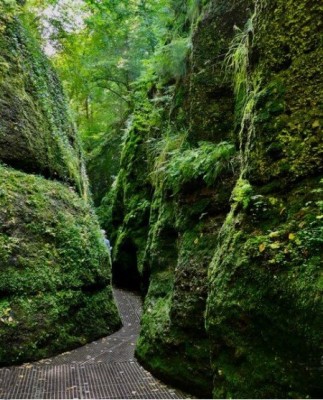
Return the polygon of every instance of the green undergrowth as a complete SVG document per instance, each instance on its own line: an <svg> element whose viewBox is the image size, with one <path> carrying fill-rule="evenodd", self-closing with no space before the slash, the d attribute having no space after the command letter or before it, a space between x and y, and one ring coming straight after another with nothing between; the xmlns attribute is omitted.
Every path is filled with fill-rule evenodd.
<svg viewBox="0 0 323 400"><path fill-rule="evenodd" d="M113 332L118 328L120 323L116 307L113 300L111 288L111 267L108 254L95 215L85 201L80 198L74 190L61 184L45 180L41 177L22 173L0 165L0 291L1 305L0 328L0 364L5 365L38 359L81 345Z"/></svg>
<svg viewBox="0 0 323 400"><path fill-rule="evenodd" d="M168 164L165 168L166 182L166 186L172 188L173 193L178 193L183 185L202 177L202 179L208 187L214 184L217 178L226 171L232 171L234 167L233 156L235 153L235 146L229 143L223 142L217 144L205 142L200 142L199 147L183 151L171 158Z"/></svg>
<svg viewBox="0 0 323 400"><path fill-rule="evenodd" d="M149 69L151 69L151 75L155 74L159 80L159 84L166 83L174 79L177 80L184 76L186 72L187 55L190 49L190 39L185 37L179 37L173 39L170 43L162 47L154 54L153 58L150 62L149 68L146 74L149 74Z"/></svg>
<svg viewBox="0 0 323 400"><path fill-rule="evenodd" d="M191 147L187 139L187 130L180 133L175 133L169 130L172 128L167 126L165 136L149 145L148 150L154 158L154 162L152 166L151 178L151 182L157 191L170 190L174 196L179 193L184 187L200 180L207 186L211 186L215 184L219 175L227 173L233 173L237 163L235 146L232 143L226 142L215 143L204 141L199 142L197 147Z"/></svg>

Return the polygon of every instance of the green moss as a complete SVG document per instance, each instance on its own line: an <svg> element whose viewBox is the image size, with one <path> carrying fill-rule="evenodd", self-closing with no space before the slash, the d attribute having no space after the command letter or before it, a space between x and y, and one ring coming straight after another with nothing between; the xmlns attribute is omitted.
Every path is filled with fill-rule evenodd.
<svg viewBox="0 0 323 400"><path fill-rule="evenodd" d="M62 88L57 76L50 63L43 53L28 26L27 20L22 22L22 17L10 18L6 13L0 17L4 26L0 41L0 60L3 59L0 86L0 113L1 117L0 128L0 160L13 167L28 172L40 173L47 177L62 180L76 187L79 192L86 198L88 197L88 184L81 152L80 144L67 110L66 103Z"/></svg>
<svg viewBox="0 0 323 400"><path fill-rule="evenodd" d="M159 376L181 387L187 391L198 394L199 396L206 397L210 396L210 377L208 362L208 342L205 337L190 335L178 329L170 315L172 304L173 302L171 296L173 284L173 274L169 272L156 273L150 283L149 290L145 304L145 311L141 322L142 326L140 337L136 349L136 355L142 362L145 366ZM200 362L204 360L205 364Z"/></svg>
<svg viewBox="0 0 323 400"><path fill-rule="evenodd" d="M253 41L248 47L248 58L239 60L236 72L243 71L249 82L256 81L258 85L251 108L247 100L241 117L238 107L236 113L242 157L241 176L250 182L239 181L232 194L233 205L221 232L219 243L209 270L210 285L206 321L212 344L212 365L214 372L214 397L294 397L317 396L321 389L319 378L320 360L319 321L321 313L320 296L321 226L317 201L312 196L317 191L318 179L305 178L319 175L323 167L319 143L320 113L316 79L320 79L317 65L319 54L317 35L317 1L306 7L303 1L296 6L289 2L279 1L274 4L263 4L253 20ZM238 74L236 97L238 103L242 82ZM295 31L302 25L302 40ZM293 30L295 37L290 36Z"/></svg>
<svg viewBox="0 0 323 400"><path fill-rule="evenodd" d="M240 178L239 178L232 192L232 197L231 195L232 200L238 204L241 204L244 209L246 209L249 205L252 192L252 187L248 181L244 179Z"/></svg>
<svg viewBox="0 0 323 400"><path fill-rule="evenodd" d="M319 2L267 1L234 1L218 0L209 2L205 12L194 27L188 73L176 86L155 88L151 83L149 95L140 92L132 130L125 139L122 166L114 193L112 214L118 254L122 254L125 243L131 242L136 249L137 267L148 281L142 327L137 349L138 358L153 372L186 388L188 381L192 383L190 390L200 396L210 394L212 384L214 397L316 397L322 392L319 374L321 299L322 282L320 266L321 258L322 202L318 176L322 173L321 132ZM240 149L240 157L236 157L235 149Z"/></svg>
<svg viewBox="0 0 323 400"><path fill-rule="evenodd" d="M25 174L0 166L0 184L1 188L0 205L0 295L1 301L0 338L0 357L2 366L49 356L111 333L119 327L120 322L111 292L111 275L109 259L95 216L87 204L72 190L59 183L50 182L40 177Z"/></svg>
<svg viewBox="0 0 323 400"><path fill-rule="evenodd" d="M215 255L210 271L210 280L211 284L208 302L207 324L214 346L213 366L216 378L214 393L214 397L272 397L315 396L319 388L319 361L320 347L319 342L320 299L320 272L322 224L318 217L319 209L308 189L317 185L317 180L302 183L292 191L287 198L267 198L266 203L281 210L279 218L272 218L269 211L266 218L252 219L247 215L235 214L228 227L223 232L223 239ZM289 209L287 218L284 213L287 204ZM261 208L257 211L261 216L263 212Z"/></svg>
<svg viewBox="0 0 323 400"><path fill-rule="evenodd" d="M268 5L268 13L262 13L257 22L254 45L258 54L260 68L264 71L265 79L263 83L262 97L259 101L255 125L258 137L255 146L255 151L251 154L250 159L257 174L251 174L254 180L265 182L278 177L284 183L322 172L321 158L322 138L321 132L322 106L320 91L320 80L321 73L319 66L322 55L320 46L319 21L318 15L320 7L319 2L315 0L308 8L303 1L296 5L291 2L278 1L274 11L272 5Z"/></svg>

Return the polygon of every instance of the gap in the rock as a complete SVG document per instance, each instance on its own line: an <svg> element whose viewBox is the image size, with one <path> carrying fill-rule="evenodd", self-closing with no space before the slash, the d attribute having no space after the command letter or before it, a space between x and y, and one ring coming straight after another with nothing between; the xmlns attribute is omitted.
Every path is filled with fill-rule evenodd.
<svg viewBox="0 0 323 400"><path fill-rule="evenodd" d="M135 246L130 240L125 242L120 250L120 256L118 257L118 261L112 264L112 281L114 286L131 291L136 292L141 292L142 286L141 278L137 268L137 250Z"/></svg>

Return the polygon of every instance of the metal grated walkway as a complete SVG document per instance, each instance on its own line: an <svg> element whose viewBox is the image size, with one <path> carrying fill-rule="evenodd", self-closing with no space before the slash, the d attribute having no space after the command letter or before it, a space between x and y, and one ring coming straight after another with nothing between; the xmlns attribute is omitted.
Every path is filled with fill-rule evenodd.
<svg viewBox="0 0 323 400"><path fill-rule="evenodd" d="M184 398L181 393L170 388L163 384L155 378L138 363L134 356L135 343L139 334L140 325L141 305L140 297L132 293L114 288L114 294L124 326L117 332L112 335L91 343L73 351L64 353L58 356L18 367L4 368L0 369L0 399L133 399L137 398L154 399L173 399Z"/></svg>

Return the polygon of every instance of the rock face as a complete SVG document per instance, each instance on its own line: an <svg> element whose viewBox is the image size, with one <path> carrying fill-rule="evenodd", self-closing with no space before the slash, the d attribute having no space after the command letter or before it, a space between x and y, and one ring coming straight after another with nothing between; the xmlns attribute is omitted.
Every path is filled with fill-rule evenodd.
<svg viewBox="0 0 323 400"><path fill-rule="evenodd" d="M136 355L151 370L200 396L265 398L319 396L322 391L320 358L322 353L320 346L322 311L321 281L322 245L322 163L321 108L322 83L320 38L319 1L252 1L214 0L207 3L193 31L193 43L188 74L175 83L152 88L135 113L133 123L124 142L121 169L114 188L101 207L101 217L114 236L114 259L121 283L130 272L146 292L142 329ZM124 257L124 249L131 251L130 261Z"/></svg>
<svg viewBox="0 0 323 400"><path fill-rule="evenodd" d="M0 20L1 31L0 44L0 281L0 366L46 357L67 350L115 331L120 323L111 288L111 266L97 220L87 200L88 194L87 181L78 140L68 116L63 93L55 73L28 30L28 26L2 5Z"/></svg>
<svg viewBox="0 0 323 400"><path fill-rule="evenodd" d="M82 166L82 159L78 137L69 118L60 81L51 66L48 60L42 53L37 42L29 31L28 24L22 24L14 18L14 10L10 16L9 11L4 10L1 19L0 55L0 158L3 163L26 172L38 173L46 177L58 179L76 187L80 194L87 193L87 179Z"/></svg>
<svg viewBox="0 0 323 400"><path fill-rule="evenodd" d="M234 72L235 85L245 75L244 87L236 88L236 97L244 97L238 116L241 154L241 172L231 198L231 210L225 221L209 271L209 288L206 319L207 328L212 345L212 368L214 372L214 397L289 397L318 396L322 389L320 378L320 321L322 317L321 277L322 269L322 141L321 130L322 72L318 70L322 54L319 44L319 3L283 1L267 2L258 1L236 46L234 57L243 49L248 62L246 73L238 66Z"/></svg>

